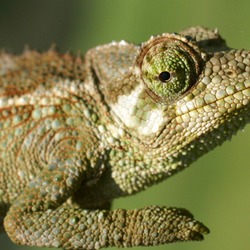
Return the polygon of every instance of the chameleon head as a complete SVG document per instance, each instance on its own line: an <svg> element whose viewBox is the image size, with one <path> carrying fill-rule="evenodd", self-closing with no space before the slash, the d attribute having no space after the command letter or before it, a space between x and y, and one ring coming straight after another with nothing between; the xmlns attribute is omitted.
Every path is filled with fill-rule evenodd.
<svg viewBox="0 0 250 250"><path fill-rule="evenodd" d="M111 109L132 135L146 148L154 149L163 156L169 156L185 154L189 152L198 156L208 151L228 138L240 128L244 126L249 119L250 79L250 52L245 50L232 50L224 46L215 45L212 38L210 42L199 41L195 42L185 36L173 34L164 34L160 36L153 37L139 48L133 64L122 82L121 91L115 102L111 104ZM122 91L123 87L130 90Z"/></svg>
<svg viewBox="0 0 250 250"><path fill-rule="evenodd" d="M184 31L180 34L165 34L151 38L140 46L129 43L123 41L97 47L88 53L86 63L91 73L85 86L93 97L98 96L103 101L104 107L107 107L110 120L107 124L108 137L106 141L110 144L112 157L112 165L117 167L117 171L113 169L112 176L123 190L127 190L131 193L143 186L148 186L171 175L187 166L203 154L209 151L229 138L249 121L250 102L250 52L246 50L235 50L229 49L217 31L196 27ZM135 178L133 174L134 169L140 174ZM124 176L130 176L128 185ZM124 175L119 174L122 166ZM101 95L96 95L97 88Z"/></svg>

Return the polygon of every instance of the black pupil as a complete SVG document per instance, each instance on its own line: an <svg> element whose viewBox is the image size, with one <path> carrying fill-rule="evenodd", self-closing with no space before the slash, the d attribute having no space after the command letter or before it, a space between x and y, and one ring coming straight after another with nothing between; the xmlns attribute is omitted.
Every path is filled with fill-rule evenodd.
<svg viewBox="0 0 250 250"><path fill-rule="evenodd" d="M164 71L159 74L159 78L161 82L167 82L170 78L171 76L169 72L165 71Z"/></svg>

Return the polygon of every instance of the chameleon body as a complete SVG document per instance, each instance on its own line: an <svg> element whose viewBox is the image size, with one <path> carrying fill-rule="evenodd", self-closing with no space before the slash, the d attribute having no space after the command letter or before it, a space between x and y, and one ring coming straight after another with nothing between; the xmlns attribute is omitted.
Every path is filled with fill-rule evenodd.
<svg viewBox="0 0 250 250"><path fill-rule="evenodd" d="M18 57L4 52L0 53L0 219L2 230L7 232L12 241L18 244L53 247L61 247L65 249L95 249L112 246L127 247L156 245L179 241L201 240L208 230L203 224L195 220L190 212L184 209L153 206L132 210L119 209L110 211L110 203L114 198L133 194L169 177L188 166L199 157L232 136L239 129L249 121L250 79L250 51L230 49L217 31L195 27L179 33L167 33L153 37L141 45L136 45L122 41L96 47L88 51L85 57L59 53L53 50L42 53L28 50Z"/></svg>

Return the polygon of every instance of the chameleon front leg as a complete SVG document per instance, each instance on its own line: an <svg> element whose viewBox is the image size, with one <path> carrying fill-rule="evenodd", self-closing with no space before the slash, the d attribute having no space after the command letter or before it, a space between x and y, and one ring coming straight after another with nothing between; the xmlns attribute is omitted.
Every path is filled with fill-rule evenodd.
<svg viewBox="0 0 250 250"><path fill-rule="evenodd" d="M185 210L172 208L158 207L149 207L137 210L133 210L129 211L121 209L112 211L104 210L90 210L74 208L67 206L60 206L79 189L79 187L86 177L86 172L87 161L72 158L63 160L53 160L29 185L13 204L10 209L5 219L4 223L5 229L11 239L17 244L44 247L62 247L66 249L97 249L102 247L115 246L121 247L143 245L141 246L156 245L175 241L198 240L202 239L202 234L208 232L207 228L193 219L192 215Z"/></svg>

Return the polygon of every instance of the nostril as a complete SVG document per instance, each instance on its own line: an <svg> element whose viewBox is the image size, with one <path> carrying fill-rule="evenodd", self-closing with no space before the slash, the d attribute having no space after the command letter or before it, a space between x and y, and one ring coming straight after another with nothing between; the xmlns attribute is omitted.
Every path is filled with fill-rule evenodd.
<svg viewBox="0 0 250 250"><path fill-rule="evenodd" d="M231 69L226 69L228 70L225 70L226 75L233 78L237 76L237 74L235 70Z"/></svg>

